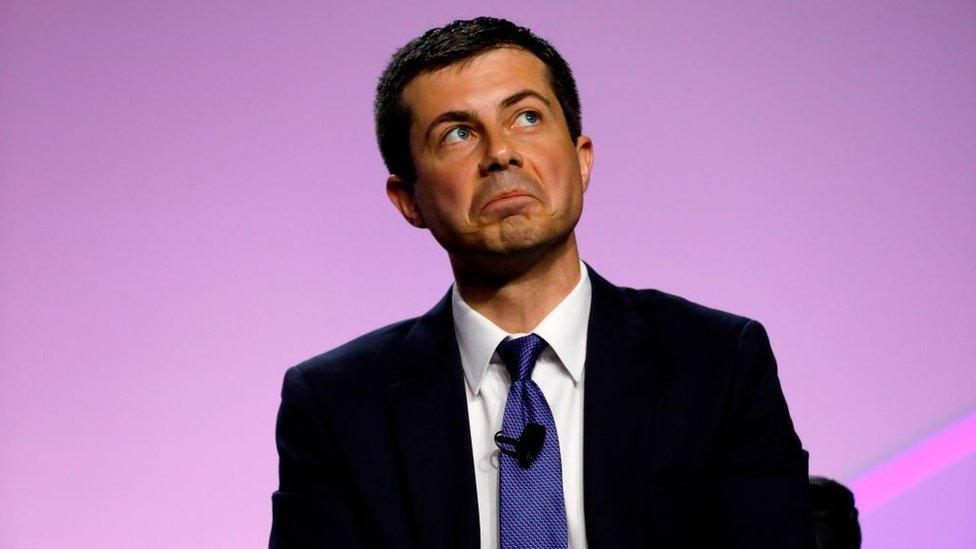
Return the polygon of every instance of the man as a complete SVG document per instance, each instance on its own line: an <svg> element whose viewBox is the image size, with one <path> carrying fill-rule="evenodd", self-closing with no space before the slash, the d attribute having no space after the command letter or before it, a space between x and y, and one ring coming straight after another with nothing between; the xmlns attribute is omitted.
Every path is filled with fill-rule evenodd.
<svg viewBox="0 0 976 549"><path fill-rule="evenodd" d="M274 494L270 547L386 547L445 548L813 547L806 455L793 429L765 329L756 321L705 307L656 290L636 290L614 286L580 260L574 234L592 167L593 143L581 131L579 101L570 68L547 42L505 20L478 18L431 30L396 52L380 80L375 104L378 143L390 173L386 186L389 199L412 226L428 229L450 258L455 284L427 314L381 328L287 370L277 426L281 486Z"/></svg>

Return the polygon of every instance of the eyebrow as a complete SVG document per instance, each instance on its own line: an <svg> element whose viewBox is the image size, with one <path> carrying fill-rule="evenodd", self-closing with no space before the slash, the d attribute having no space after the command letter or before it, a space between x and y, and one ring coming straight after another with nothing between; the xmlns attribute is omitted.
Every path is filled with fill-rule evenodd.
<svg viewBox="0 0 976 549"><path fill-rule="evenodd" d="M424 135L424 143L429 142L431 132L437 125L447 122L470 122L474 120L475 116L471 111L461 110L452 110L443 112L434 118L428 127ZM541 94L531 89L523 89L501 100L498 104L499 108L508 108L529 97L535 98L544 103L551 111L552 107L551 101Z"/></svg>
<svg viewBox="0 0 976 549"><path fill-rule="evenodd" d="M502 100L498 105L502 108L506 108L516 104L526 98L533 97L544 103L548 108L552 108L551 102L543 95L531 89L523 89Z"/></svg>
<svg viewBox="0 0 976 549"><path fill-rule="evenodd" d="M446 122L471 122L475 117L471 111L450 110L452 111L446 111L440 114L431 122L426 131L424 137L424 142L428 143L430 139L430 135L435 127Z"/></svg>

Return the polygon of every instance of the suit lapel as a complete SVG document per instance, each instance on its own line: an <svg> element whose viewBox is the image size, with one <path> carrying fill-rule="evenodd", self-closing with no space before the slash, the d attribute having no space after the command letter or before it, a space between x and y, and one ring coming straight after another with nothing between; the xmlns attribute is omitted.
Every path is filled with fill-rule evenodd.
<svg viewBox="0 0 976 549"><path fill-rule="evenodd" d="M417 548L447 548L478 547L480 543L478 508L469 424L462 369L453 324L449 291L428 313L420 317L404 341L398 370L398 380L388 389L388 400L409 498L408 507L412 508Z"/></svg>
<svg viewBox="0 0 976 549"><path fill-rule="evenodd" d="M643 317L627 291L608 282L587 265L593 287L585 364L583 449L584 487L584 509L588 544L591 549L632 547L639 538L638 515L640 511L642 461L645 456L644 437L648 421L662 383L660 378L668 363L663 354L655 328Z"/></svg>

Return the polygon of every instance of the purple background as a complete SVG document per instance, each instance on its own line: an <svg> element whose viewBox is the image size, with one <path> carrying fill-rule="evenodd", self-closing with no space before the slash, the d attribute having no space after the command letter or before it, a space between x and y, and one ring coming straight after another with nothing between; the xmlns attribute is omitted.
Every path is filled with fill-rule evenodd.
<svg viewBox="0 0 976 549"><path fill-rule="evenodd" d="M760 320L768 330L797 429L811 456L811 472L854 484L976 408L974 313L976 299L976 4L969 2L862 2L554 3L496 2L488 12L474 2L375 3L271 2L6 2L0 10L0 547L234 548L266 546L277 461L272 433L285 368L380 325L424 313L452 282L446 256L427 232L413 229L393 210L384 193L385 172L374 143L371 104L376 78L394 49L430 27L481 14L506 16L550 39L573 66L581 89L585 132L595 141L595 167L578 233L582 258L616 284L659 289ZM882 502L862 516L867 548L976 547L976 455L969 453Z"/></svg>

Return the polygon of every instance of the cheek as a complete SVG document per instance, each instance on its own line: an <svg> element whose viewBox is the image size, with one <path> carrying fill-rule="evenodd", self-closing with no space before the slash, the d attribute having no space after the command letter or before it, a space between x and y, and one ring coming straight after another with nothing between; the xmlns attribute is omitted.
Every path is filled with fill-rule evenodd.
<svg viewBox="0 0 976 549"><path fill-rule="evenodd" d="M445 167L441 169L432 169L418 175L423 184L418 187L418 201L429 211L436 212L436 216L442 218L457 218L466 217L471 200L470 191L470 186L464 183L466 175L460 170Z"/></svg>
<svg viewBox="0 0 976 549"><path fill-rule="evenodd" d="M548 157L543 166L543 174L549 174L546 183L547 190L552 200L562 206L566 206L578 200L577 194L581 194L581 179L577 159L575 155L575 150L571 150L571 156L564 153Z"/></svg>

